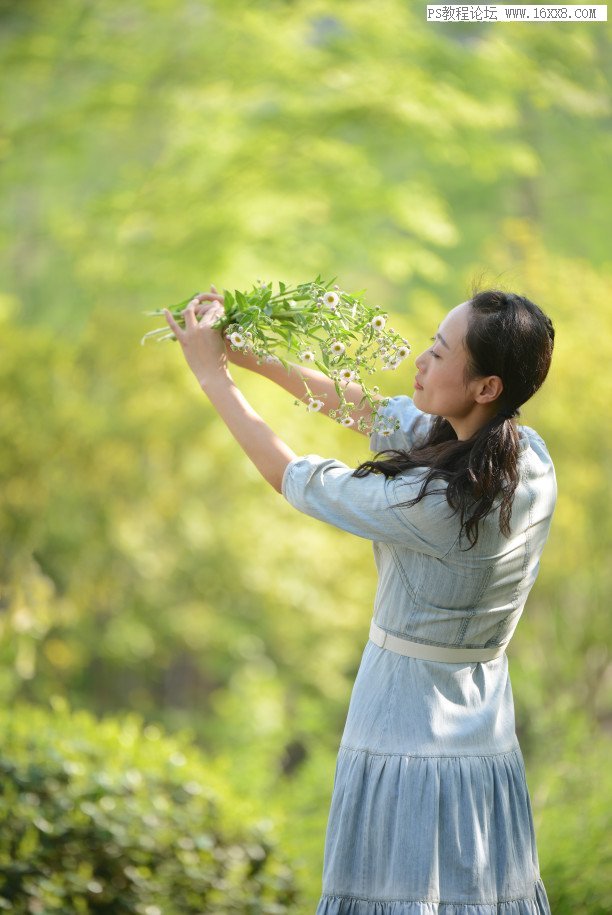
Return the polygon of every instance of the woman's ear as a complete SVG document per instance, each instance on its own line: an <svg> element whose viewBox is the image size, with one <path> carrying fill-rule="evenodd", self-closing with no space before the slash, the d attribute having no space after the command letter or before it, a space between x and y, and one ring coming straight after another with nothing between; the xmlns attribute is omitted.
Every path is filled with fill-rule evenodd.
<svg viewBox="0 0 612 915"><path fill-rule="evenodd" d="M486 404L492 403L500 396L503 391L503 382L499 376L494 375L490 376L486 376L478 380L478 385L474 397L477 403Z"/></svg>

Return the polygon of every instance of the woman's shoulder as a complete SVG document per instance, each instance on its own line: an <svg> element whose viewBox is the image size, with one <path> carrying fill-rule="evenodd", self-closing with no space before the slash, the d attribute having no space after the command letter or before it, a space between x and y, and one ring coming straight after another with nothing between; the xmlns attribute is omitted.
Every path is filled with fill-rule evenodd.
<svg viewBox="0 0 612 915"><path fill-rule="evenodd" d="M554 465L546 444L541 435L532 428L527 426L519 426L519 457L520 477L519 490L524 490L524 498L528 500L530 504L540 503L547 514L552 514L555 506L557 495L557 485Z"/></svg>
<svg viewBox="0 0 612 915"><path fill-rule="evenodd" d="M377 411L377 416L374 429L370 436L370 450L376 453L386 449L409 450L424 440L428 432L434 417L419 410L408 395L401 394L380 399Z"/></svg>
<svg viewBox="0 0 612 915"><path fill-rule="evenodd" d="M543 438L536 430L528 426L518 425L519 441L519 460L524 464L528 463L534 466L540 465L542 469L554 469L552 459L547 446Z"/></svg>

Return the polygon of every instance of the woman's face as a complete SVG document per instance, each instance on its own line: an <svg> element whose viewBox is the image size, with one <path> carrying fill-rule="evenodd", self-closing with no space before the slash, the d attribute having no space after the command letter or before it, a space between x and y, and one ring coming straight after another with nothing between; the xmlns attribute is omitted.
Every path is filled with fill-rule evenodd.
<svg viewBox="0 0 612 915"><path fill-rule="evenodd" d="M464 339L467 331L470 306L469 302L464 302L451 310L442 321L429 348L418 356L415 361L417 370L413 400L418 409L426 413L443 416L454 425L453 419L462 422L474 408L477 382L468 382L466 387L466 369L468 362L468 355L464 345Z"/></svg>

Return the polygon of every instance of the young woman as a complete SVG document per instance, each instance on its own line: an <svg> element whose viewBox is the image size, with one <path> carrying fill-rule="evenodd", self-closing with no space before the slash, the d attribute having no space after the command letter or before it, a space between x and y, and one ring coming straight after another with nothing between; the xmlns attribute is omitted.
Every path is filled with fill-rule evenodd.
<svg viewBox="0 0 612 915"><path fill-rule="evenodd" d="M256 365L254 358L230 351L211 324L223 310L213 286L185 309L185 331L165 314L200 385L245 452L272 486L300 511L371 541L379 576L372 623L353 690L338 756L325 844L322 894L316 915L537 915L550 912L539 864L524 763L515 730L514 705L505 652L537 574L556 499L555 472L545 444L534 430L514 423L518 410L538 389L548 373L555 334L550 320L527 298L492 289L481 292L449 311L432 339L432 346L417 357L413 396L391 397L384 413L400 418L401 428L386 438L374 432L369 447L381 458L364 462L354 471L341 461L312 454L297 457L246 402L228 372L228 359L266 375L298 397L305 396L301 376L325 402L325 413L338 404L333 383L318 372L300 366ZM359 403L362 389L349 387L347 399Z"/></svg>

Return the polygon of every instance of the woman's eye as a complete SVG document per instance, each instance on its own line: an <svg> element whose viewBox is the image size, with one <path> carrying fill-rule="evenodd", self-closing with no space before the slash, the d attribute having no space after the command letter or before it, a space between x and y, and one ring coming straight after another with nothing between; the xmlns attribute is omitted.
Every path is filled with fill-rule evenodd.
<svg viewBox="0 0 612 915"><path fill-rule="evenodd" d="M435 353L432 348L430 351L431 355L435 358L440 358L439 354ZM431 341L435 344L436 342L436 338L432 336Z"/></svg>

